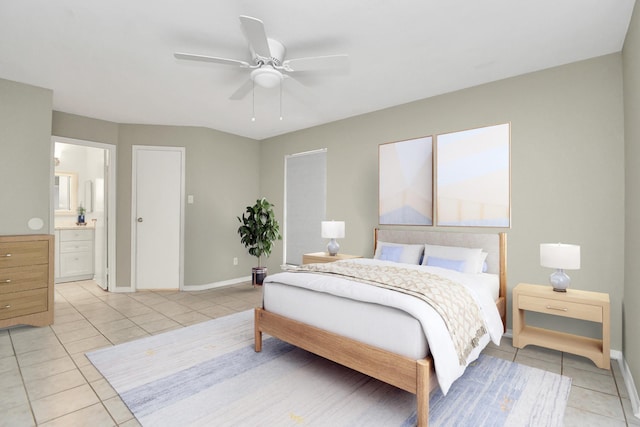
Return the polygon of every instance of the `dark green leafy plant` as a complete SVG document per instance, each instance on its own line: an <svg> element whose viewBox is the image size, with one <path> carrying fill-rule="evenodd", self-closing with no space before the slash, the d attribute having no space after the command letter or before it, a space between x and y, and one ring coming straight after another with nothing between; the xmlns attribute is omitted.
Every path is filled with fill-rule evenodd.
<svg viewBox="0 0 640 427"><path fill-rule="evenodd" d="M273 242L281 239L279 224L275 217L273 209L273 205L264 198L256 201L255 205L251 206L247 206L245 213L241 217L237 217L239 221L242 225L238 228L238 233L241 237L241 242L248 249L248 253L258 258L258 267L261 267L261 259L263 255L267 257L271 254L273 247Z"/></svg>

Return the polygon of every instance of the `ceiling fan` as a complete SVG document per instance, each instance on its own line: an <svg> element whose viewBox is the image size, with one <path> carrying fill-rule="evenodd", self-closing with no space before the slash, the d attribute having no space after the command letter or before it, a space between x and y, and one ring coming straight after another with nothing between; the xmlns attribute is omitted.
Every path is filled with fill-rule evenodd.
<svg viewBox="0 0 640 427"><path fill-rule="evenodd" d="M284 77L288 77L297 72L345 68L348 64L348 55L344 54L289 59L285 59L286 48L281 42L267 37L263 22L257 18L241 15L239 19L244 33L248 41L252 59L252 63L240 60L187 53L175 52L174 56L178 59L199 61L230 65L252 70L250 74L250 79L231 95L230 99L237 100L244 98L253 87L254 83L265 88L272 88L281 84Z"/></svg>

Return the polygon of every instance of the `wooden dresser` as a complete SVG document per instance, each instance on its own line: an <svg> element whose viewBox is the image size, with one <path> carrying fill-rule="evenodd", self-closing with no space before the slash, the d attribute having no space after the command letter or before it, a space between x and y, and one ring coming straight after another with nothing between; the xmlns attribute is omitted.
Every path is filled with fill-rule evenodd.
<svg viewBox="0 0 640 427"><path fill-rule="evenodd" d="M45 326L53 323L54 309L54 235L17 235L15 236L0 236L0 328L22 324L37 326Z"/></svg>

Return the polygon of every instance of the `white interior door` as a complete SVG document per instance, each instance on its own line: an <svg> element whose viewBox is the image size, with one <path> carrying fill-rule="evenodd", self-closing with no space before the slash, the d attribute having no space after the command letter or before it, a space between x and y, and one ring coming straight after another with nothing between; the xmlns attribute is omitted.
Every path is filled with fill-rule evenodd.
<svg viewBox="0 0 640 427"><path fill-rule="evenodd" d="M132 279L135 289L180 289L183 283L182 268L184 197L184 147L161 147L133 146L133 189L132 212L133 216L132 227Z"/></svg>

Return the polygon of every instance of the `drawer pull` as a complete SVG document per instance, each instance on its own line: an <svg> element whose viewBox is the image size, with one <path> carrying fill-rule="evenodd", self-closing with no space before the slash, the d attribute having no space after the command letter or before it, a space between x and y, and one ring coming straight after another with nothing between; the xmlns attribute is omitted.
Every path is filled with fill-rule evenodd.
<svg viewBox="0 0 640 427"><path fill-rule="evenodd" d="M11 305L7 304L9 305L7 305L0 307L0 309L7 309L11 308Z"/></svg>
<svg viewBox="0 0 640 427"><path fill-rule="evenodd" d="M3 257L10 257L13 255L10 253L6 253L8 254L4 254Z"/></svg>
<svg viewBox="0 0 640 427"><path fill-rule="evenodd" d="M5 279L7 280L3 280L2 283L11 283L11 279Z"/></svg>
<svg viewBox="0 0 640 427"><path fill-rule="evenodd" d="M550 305L547 305L546 308L548 309L562 311L567 312L568 310L568 308L555 307Z"/></svg>

